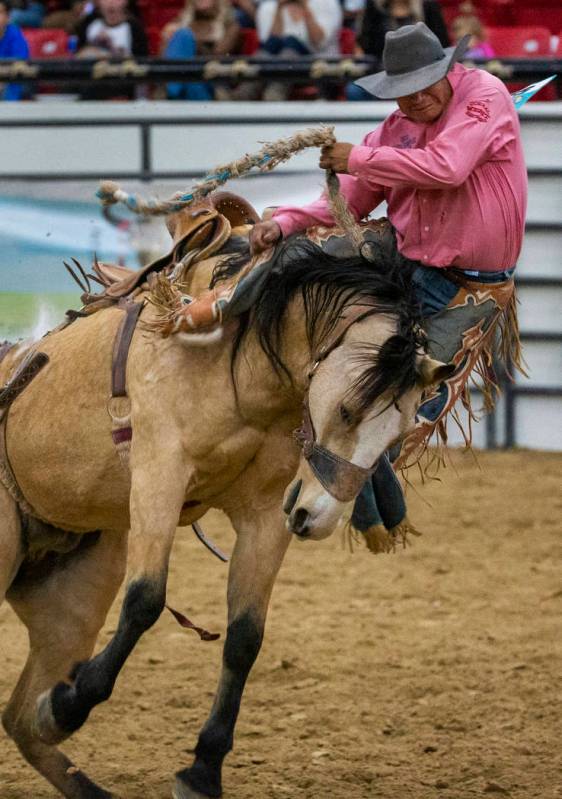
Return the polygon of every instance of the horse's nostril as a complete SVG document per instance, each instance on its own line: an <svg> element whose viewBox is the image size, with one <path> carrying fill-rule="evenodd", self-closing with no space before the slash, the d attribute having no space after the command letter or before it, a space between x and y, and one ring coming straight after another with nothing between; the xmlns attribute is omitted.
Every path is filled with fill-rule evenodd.
<svg viewBox="0 0 562 799"><path fill-rule="evenodd" d="M289 492L286 500L283 507L283 510L286 515L289 515L293 509L294 505L295 505L302 486L302 479L300 479L294 483Z"/></svg>
<svg viewBox="0 0 562 799"><path fill-rule="evenodd" d="M309 534L308 522L310 517L308 511L304 508L299 508L292 514L291 525L292 532L301 537L307 537Z"/></svg>

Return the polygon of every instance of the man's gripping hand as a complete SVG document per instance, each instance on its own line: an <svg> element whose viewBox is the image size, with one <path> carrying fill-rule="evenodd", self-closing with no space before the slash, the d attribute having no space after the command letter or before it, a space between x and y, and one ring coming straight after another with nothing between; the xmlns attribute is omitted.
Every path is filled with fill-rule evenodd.
<svg viewBox="0 0 562 799"><path fill-rule="evenodd" d="M324 146L321 151L321 155L319 165L321 169L332 170L337 173L347 173L349 157L354 144L336 142L334 145Z"/></svg>
<svg viewBox="0 0 562 799"><path fill-rule="evenodd" d="M282 236L282 232L278 223L274 219L257 223L253 228L250 234L250 245L252 254L256 255L273 246Z"/></svg>

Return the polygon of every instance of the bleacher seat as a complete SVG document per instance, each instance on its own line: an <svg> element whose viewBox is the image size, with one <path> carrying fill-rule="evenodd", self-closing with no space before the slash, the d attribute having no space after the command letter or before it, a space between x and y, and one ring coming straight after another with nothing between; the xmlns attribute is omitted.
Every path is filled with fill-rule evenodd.
<svg viewBox="0 0 562 799"><path fill-rule="evenodd" d="M475 12L482 22L487 25L500 26L506 26L514 24L513 15L514 0L473 0L473 4ZM441 9L447 26L450 28L452 21L461 13L460 8L463 0L440 0Z"/></svg>
<svg viewBox="0 0 562 799"><path fill-rule="evenodd" d="M149 50L149 55L153 57L157 57L160 55L161 41L161 28L156 26L151 26L146 28L146 33L148 42Z"/></svg>
<svg viewBox="0 0 562 799"><path fill-rule="evenodd" d="M62 58L68 57L68 35L63 29L45 29L25 28L23 31L24 36L28 43L30 52L30 58L35 59Z"/></svg>
<svg viewBox="0 0 562 799"><path fill-rule="evenodd" d="M508 58L540 58L552 56L551 45L551 35L549 30L543 27L535 26L536 27L488 28L488 39L497 56ZM556 100L556 87L551 84L541 90L539 94L532 98L531 102L542 102ZM509 82L505 85L511 93L521 90L530 82Z"/></svg>
<svg viewBox="0 0 562 799"><path fill-rule="evenodd" d="M349 28L344 28L340 31L339 40L340 53L343 55L353 55L355 51L356 39L356 35L354 31Z"/></svg>
<svg viewBox="0 0 562 799"><path fill-rule="evenodd" d="M540 26L533 27L491 27L487 28L488 40L497 56L517 58L525 57L534 58L551 55L550 44L551 34L547 28Z"/></svg>
<svg viewBox="0 0 562 799"><path fill-rule="evenodd" d="M247 56L251 56L255 54L259 48L259 41L257 31L253 28L241 28L241 54Z"/></svg>
<svg viewBox="0 0 562 799"><path fill-rule="evenodd" d="M543 26L548 28L552 34L557 34L562 27L562 4L559 0L544 6L539 5L525 6L518 7L514 9L515 23L520 26Z"/></svg>
<svg viewBox="0 0 562 799"><path fill-rule="evenodd" d="M156 27L161 28L175 19L184 7L184 2L176 0L158 0L158 2L145 1L139 2L139 9L146 28Z"/></svg>

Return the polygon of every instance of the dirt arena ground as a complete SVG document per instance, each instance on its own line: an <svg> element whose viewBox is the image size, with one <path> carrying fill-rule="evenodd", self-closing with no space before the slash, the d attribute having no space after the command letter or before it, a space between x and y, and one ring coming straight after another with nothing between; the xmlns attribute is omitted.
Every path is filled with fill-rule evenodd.
<svg viewBox="0 0 562 799"><path fill-rule="evenodd" d="M234 753L225 762L226 799L461 799L478 796L549 799L562 798L562 657L561 614L562 609L560 455L521 452L482 454L476 467L470 455L454 455L458 470L448 469L443 479L409 495L411 516L426 533L411 549L389 557L344 551L339 531L327 542L292 545L274 592L264 646L248 685L237 730ZM111 701L100 707L65 749L90 776L125 799L169 799L173 771L190 763L197 733L210 707L218 673L222 642L202 643L166 614L143 640L125 668ZM226 567L209 555L187 530L178 531L169 590L170 603L210 630L224 632ZM55 793L22 762L13 745L0 737L0 799L47 799ZM5 702L24 659L27 638L8 606L0 608L1 651L0 704ZM229 549L234 538L225 519L216 514L203 525L216 542ZM116 626L115 607L100 639L102 645Z"/></svg>

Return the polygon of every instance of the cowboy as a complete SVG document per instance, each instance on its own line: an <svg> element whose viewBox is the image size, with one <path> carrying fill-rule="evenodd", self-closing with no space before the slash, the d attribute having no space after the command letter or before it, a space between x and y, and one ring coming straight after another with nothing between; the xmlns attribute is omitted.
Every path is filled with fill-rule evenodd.
<svg viewBox="0 0 562 799"><path fill-rule="evenodd" d="M417 432L401 451L399 466L446 415L465 388L468 376L489 343L496 323L506 319L508 303L513 311L513 271L522 245L527 195L527 179L516 109L503 83L483 70L466 68L458 63L469 45L466 36L453 48L445 49L423 22L387 33L383 55L383 71L357 81L358 85L379 99L396 99L398 107L376 130L367 134L360 145L338 142L321 150L320 167L338 173L342 193L357 221L365 218L385 199L396 256L411 268L428 338L430 355L456 365L456 375L420 406ZM383 461L371 484L367 485L356 502L353 521L356 528L378 541L381 525L395 532L405 520L405 505L388 460ZM252 251L257 254L289 236L315 225L335 225L326 195L304 207L285 206L276 209L271 218L256 225L251 234Z"/></svg>

